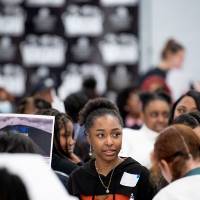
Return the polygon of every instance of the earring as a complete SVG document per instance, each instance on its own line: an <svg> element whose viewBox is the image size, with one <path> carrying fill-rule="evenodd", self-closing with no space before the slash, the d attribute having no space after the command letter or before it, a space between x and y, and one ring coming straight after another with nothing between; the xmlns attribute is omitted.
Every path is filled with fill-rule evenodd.
<svg viewBox="0 0 200 200"><path fill-rule="evenodd" d="M89 153L90 158L92 155L92 149L90 144Z"/></svg>

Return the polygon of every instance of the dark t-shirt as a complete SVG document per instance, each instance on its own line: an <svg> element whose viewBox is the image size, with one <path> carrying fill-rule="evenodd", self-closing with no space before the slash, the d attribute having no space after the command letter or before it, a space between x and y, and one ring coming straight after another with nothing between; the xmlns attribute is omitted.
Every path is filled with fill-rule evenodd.
<svg viewBox="0 0 200 200"><path fill-rule="evenodd" d="M52 161L51 165L54 170L62 172L68 175L70 175L72 171L73 171L79 166L77 165L66 158L67 159L62 158L56 154L53 154L52 157Z"/></svg>
<svg viewBox="0 0 200 200"><path fill-rule="evenodd" d="M95 199L95 196L102 195L107 195L108 199L123 200L129 200L132 195L135 200L152 200L152 199L156 192L154 187L152 185L149 180L149 172L147 169L131 158L127 158L120 164L115 168L114 173L112 169L107 176L100 175L102 180L105 185L109 185L109 190L107 194L105 187L102 185L95 167L94 160L91 160L83 166L79 168L72 173L69 178L68 187L69 193L78 197L82 200Z"/></svg>

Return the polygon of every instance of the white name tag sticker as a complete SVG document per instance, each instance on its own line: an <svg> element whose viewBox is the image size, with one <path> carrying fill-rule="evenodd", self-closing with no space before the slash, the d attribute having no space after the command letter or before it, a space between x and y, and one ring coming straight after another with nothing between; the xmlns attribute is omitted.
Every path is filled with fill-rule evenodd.
<svg viewBox="0 0 200 200"><path fill-rule="evenodd" d="M135 187L140 177L140 175L138 174L132 174L125 172L124 173L121 179L120 184L124 186L133 187Z"/></svg>

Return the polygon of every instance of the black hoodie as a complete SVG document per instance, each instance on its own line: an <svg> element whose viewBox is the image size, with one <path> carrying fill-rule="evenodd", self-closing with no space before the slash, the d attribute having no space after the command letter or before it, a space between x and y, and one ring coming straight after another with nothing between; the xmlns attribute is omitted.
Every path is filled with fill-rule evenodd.
<svg viewBox="0 0 200 200"><path fill-rule="evenodd" d="M102 185L95 167L95 159L91 160L83 166L74 171L70 176L68 184L69 193L78 197L83 200L89 200L96 199L95 196L102 195L108 195L107 200L115 199L116 200L128 200L132 195L132 199L137 200L151 200L156 192L149 181L149 172L147 169L131 158L127 158L120 164L114 170L109 189L109 194L106 194L106 190ZM100 175L104 184L107 185L110 179L111 174L113 170L111 170L107 176ZM128 174L129 178L131 177L136 180L132 182L130 186L125 186L124 185L124 179L125 181L125 185L129 182L124 176ZM123 175L123 183L121 185L120 183L122 179ZM136 185L133 183L135 181Z"/></svg>

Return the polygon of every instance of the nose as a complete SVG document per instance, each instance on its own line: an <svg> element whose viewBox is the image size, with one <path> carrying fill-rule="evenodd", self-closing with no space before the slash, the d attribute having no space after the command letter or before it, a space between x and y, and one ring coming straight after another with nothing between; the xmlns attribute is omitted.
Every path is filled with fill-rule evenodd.
<svg viewBox="0 0 200 200"><path fill-rule="evenodd" d="M158 122L160 123L164 123L166 119L161 113L158 117Z"/></svg>
<svg viewBox="0 0 200 200"><path fill-rule="evenodd" d="M111 146L113 145L113 140L111 136L107 136L106 139L106 145Z"/></svg>
<svg viewBox="0 0 200 200"><path fill-rule="evenodd" d="M70 138L69 142L69 146L70 144L71 146L75 144L75 140L72 138Z"/></svg>

